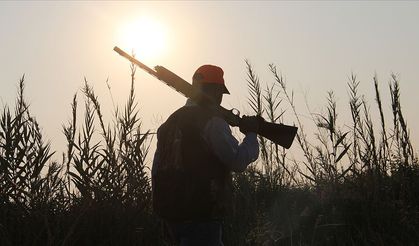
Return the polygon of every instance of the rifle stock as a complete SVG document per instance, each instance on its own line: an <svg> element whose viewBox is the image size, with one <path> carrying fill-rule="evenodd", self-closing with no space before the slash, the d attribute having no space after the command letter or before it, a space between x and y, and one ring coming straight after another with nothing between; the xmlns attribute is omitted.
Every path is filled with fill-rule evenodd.
<svg viewBox="0 0 419 246"><path fill-rule="evenodd" d="M131 62L174 89L186 97L190 98L198 103L213 100L211 98L199 91L194 90L191 84L181 78L174 73L162 66L156 66L154 70L137 60L122 50L115 46L113 50ZM286 125L268 122L261 120L260 122L258 134L287 149L290 147L296 135L298 127ZM211 108L216 111L221 117L225 119L228 124L232 126L239 126L241 118L238 114L234 114L232 110L228 110L218 104Z"/></svg>
<svg viewBox="0 0 419 246"><path fill-rule="evenodd" d="M281 124L279 124L263 121L262 121L259 126L259 129L258 134L287 149L289 149L291 146L296 135L298 127Z"/></svg>

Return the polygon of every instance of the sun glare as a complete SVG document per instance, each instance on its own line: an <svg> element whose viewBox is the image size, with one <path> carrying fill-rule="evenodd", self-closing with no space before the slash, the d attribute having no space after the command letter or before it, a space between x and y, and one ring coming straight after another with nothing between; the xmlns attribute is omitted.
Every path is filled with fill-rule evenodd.
<svg viewBox="0 0 419 246"><path fill-rule="evenodd" d="M150 60L150 59L154 59L158 56L162 54L166 47L166 31L161 24L149 18L144 17L134 21L130 21L122 28L120 37L122 42L120 45L128 52L134 51L134 52L138 58Z"/></svg>

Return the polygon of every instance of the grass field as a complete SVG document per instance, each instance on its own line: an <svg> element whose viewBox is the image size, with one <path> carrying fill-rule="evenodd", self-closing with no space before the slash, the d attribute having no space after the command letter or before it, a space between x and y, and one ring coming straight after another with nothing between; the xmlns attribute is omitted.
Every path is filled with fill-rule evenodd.
<svg viewBox="0 0 419 246"><path fill-rule="evenodd" d="M354 74L348 83L350 112L352 121L340 126L337 122L337 107L333 92L329 92L324 114L311 114L316 127L315 138L309 138L294 102L294 95L274 65L269 65L275 82L266 86L261 83L251 64L247 62L249 97L249 108L271 122L282 122L283 117L294 117L299 131L293 147L302 153L298 160L287 157L287 151L263 138L259 139L261 149L259 163L234 176L233 210L224 222L224 245L419 245L419 163L410 139L407 122L402 113L398 78L392 74L389 86L391 98L381 98L378 82L374 77L375 105L369 105L359 91L359 82ZM62 126L68 144L62 160L52 160L53 150L43 137L37 122L31 114L24 96L24 76L19 82L19 89L14 109L4 106L0 116L0 245L169 245L166 233L158 218L152 213L150 179L145 163L151 139L147 129L142 129L140 118L141 111L136 102L134 87L135 68L132 66L132 84L130 94L125 105L115 112L114 117L107 123L102 115L99 100L86 80L81 100L76 94L71 105L72 119ZM391 115L384 115L382 100L391 100ZM376 119L371 116L370 107L377 107L380 117ZM85 114L81 119L76 118L80 110Z"/></svg>

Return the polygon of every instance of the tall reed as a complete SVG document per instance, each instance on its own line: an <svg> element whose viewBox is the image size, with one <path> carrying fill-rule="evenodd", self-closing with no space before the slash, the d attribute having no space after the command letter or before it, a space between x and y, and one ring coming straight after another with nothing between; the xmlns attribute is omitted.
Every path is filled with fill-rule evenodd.
<svg viewBox="0 0 419 246"><path fill-rule="evenodd" d="M75 134L77 127L76 113L77 105L75 96L72 106L73 118L63 129L68 141L67 164L68 175L76 189L71 192L74 200L79 201L79 208L75 207L74 213L78 214L77 218L83 215L82 219L76 219L72 221L73 225L66 237L66 241L75 240L79 243L97 243L113 241L127 243L134 239L145 237L145 231L153 229L143 226L150 219L151 189L146 164L146 160L151 139L148 131L142 132L141 123L134 90L135 67L131 65L131 87L126 105L122 111L116 109L114 123L106 125L99 101L92 88L85 78L85 84L83 91L86 100L85 107L84 123L78 135ZM97 126L99 126L100 136L95 136ZM83 234L77 227L85 227ZM109 230L113 230L113 234L106 234ZM110 216L106 218L99 218L103 216ZM101 227L101 231L96 230Z"/></svg>
<svg viewBox="0 0 419 246"><path fill-rule="evenodd" d="M263 115L266 119L275 122L286 116L283 101L287 102L299 130L297 136L297 141L304 158L287 160L285 150L278 151L278 146L260 137L261 156L260 165L249 169L245 177L238 175L239 191L246 191L242 211L256 209L258 216L249 221L253 224L248 227L248 241L258 245L282 243L293 245L298 241L300 245L323 245L328 242L337 245L345 245L350 241L354 244L374 244L388 242L394 243L409 242L419 240L412 234L419 222L408 219L403 213L414 214L418 211L409 207L416 203L414 187L418 187L415 181L418 161L409 138L409 131L400 106L400 91L397 77L393 75L390 85L393 119L393 129L388 130L376 75L373 79L380 127L378 132L366 97L359 93L359 81L353 73L348 81L349 97L349 111L352 117L352 124L338 125L338 108L333 91L328 92L325 112L311 113L316 130L310 137L307 133L294 103L294 93L288 90L285 80L272 63L269 67L274 77L274 83L266 85L266 90L262 91L262 86L250 63L246 61L248 72L249 106L255 114ZM383 234L387 230L394 230L395 238L391 239ZM413 224L409 224L396 220L404 218ZM400 199L400 204L394 207L395 199ZM289 199L294 199L292 204Z"/></svg>
<svg viewBox="0 0 419 246"><path fill-rule="evenodd" d="M0 208L1 212L0 221L2 238L0 242L5 245L24 244L29 240L36 244L46 238L53 240L54 229L53 222L49 220L51 216L65 209L67 202L62 193L62 169L60 164L51 160L50 144L44 142L41 130L36 120L29 112L29 106L24 98L25 79L23 75L19 82L17 98L14 113L6 105L0 118Z"/></svg>
<svg viewBox="0 0 419 246"><path fill-rule="evenodd" d="M399 79L393 73L389 84L391 109L391 116L386 115L377 75L373 77L376 104L369 104L368 100L359 90L360 80L352 73L347 84L349 97L347 108L352 122L340 123L342 112L333 92L328 92L325 106L321 112L310 112L311 122L303 121L295 103L294 92L288 89L285 79L275 65L269 65L273 82L265 83L259 79L250 62L246 61L249 106L253 113L262 116L269 122L293 124L299 127L296 142L289 151L263 138L259 138L260 158L257 164L249 166L245 172L234 175L233 209L224 222L224 241L226 245L414 245L418 243L419 172L418 159L411 142L407 120L402 112ZM142 128L140 107L135 96L135 66L131 65L131 85L127 101L123 108L115 108L109 124L106 119L98 97L85 78L82 96L74 95L71 105L71 119L62 126L67 143L67 148L61 161L54 160L50 145L44 140L41 129L29 110L29 106L24 97L24 77L20 78L14 112L7 105L0 116L0 245L168 245L166 238L161 236L162 229L160 221L151 211L151 189L147 166L151 134ZM308 131L304 124L314 124L314 132ZM82 118L77 117L82 110Z"/></svg>

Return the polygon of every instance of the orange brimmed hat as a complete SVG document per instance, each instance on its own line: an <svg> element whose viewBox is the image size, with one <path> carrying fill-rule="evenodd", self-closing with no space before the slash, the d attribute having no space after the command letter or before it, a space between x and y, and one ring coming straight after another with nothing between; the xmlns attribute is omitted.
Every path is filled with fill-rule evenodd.
<svg viewBox="0 0 419 246"><path fill-rule="evenodd" d="M211 84L218 85L222 86L224 95L225 94L230 94L227 88L226 88L223 76L224 74L223 70L220 67L212 65L203 65L197 69L193 76L193 84L199 83L206 84Z"/></svg>

